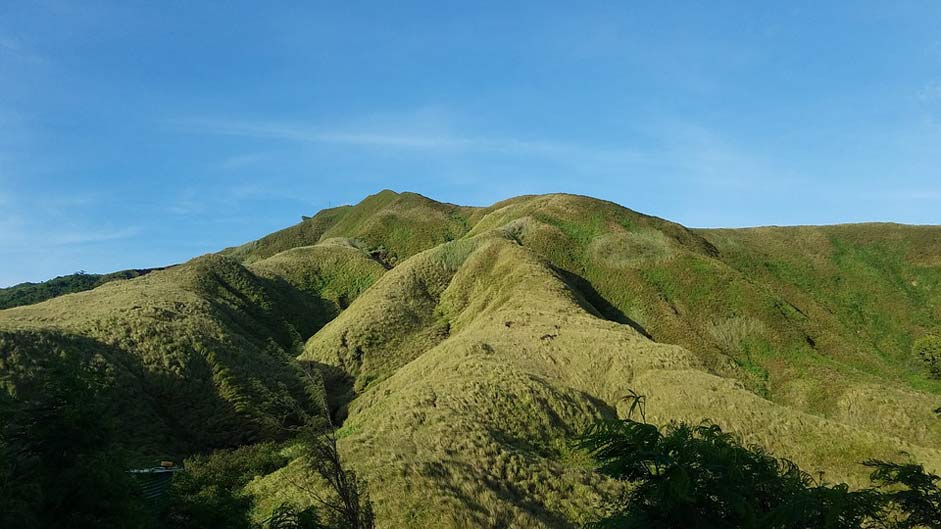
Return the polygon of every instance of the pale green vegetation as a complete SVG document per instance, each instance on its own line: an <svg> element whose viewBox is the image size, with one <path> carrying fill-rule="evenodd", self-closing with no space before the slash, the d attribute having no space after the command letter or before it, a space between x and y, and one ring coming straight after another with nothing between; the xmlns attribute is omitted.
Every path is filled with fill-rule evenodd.
<svg viewBox="0 0 941 529"><path fill-rule="evenodd" d="M295 247L313 245L330 238L339 237L356 239L369 251L379 255L391 265L418 252L436 245L462 236L469 228L467 216L476 209L439 203L413 193L397 193L385 190L365 199L355 206L345 206L321 211L313 217L304 219L300 224L277 232L242 246L227 249L222 252L244 262L249 263Z"/></svg>
<svg viewBox="0 0 941 529"><path fill-rule="evenodd" d="M300 249L252 264L258 275L227 257L208 255L179 266L128 281L115 281L88 292L59 297L43 303L4 311L0 320L0 370L4 386L12 390L32 375L32 366L42 358L70 353L106 361L124 402L135 403L120 410L125 436L137 446L139 454L184 454L209 448L232 446L285 436L284 428L299 420L292 407L309 408L309 391L291 360L299 352L304 341L385 271L361 251L339 245L322 248Z"/></svg>
<svg viewBox="0 0 941 529"><path fill-rule="evenodd" d="M738 230L693 230L607 202L570 195L521 196L486 208L464 208L385 190L354 206L334 208L260 240L160 272L34 305L0 312L0 371L8 385L29 374L30 357L66 347L104 358L132 406L122 416L128 435L145 454L178 453L276 439L322 396L292 359L321 373L333 417L341 422L338 450L368 484L378 527L570 527L599 518L624 485L594 472L591 460L567 441L597 420L627 416L631 387L647 396L652 424L708 419L777 455L856 487L868 482L867 459L914 460L937 472L941 467L941 387L916 340L941 329L941 228L878 225ZM246 484L258 522L284 504L302 510L312 504L308 491L324 486L295 460Z"/></svg>
<svg viewBox="0 0 941 529"><path fill-rule="evenodd" d="M136 269L104 274L90 274L83 271L38 283L23 283L5 288L0 288L0 310L13 307L38 303L61 295L89 290L111 281L134 278L154 271L153 269Z"/></svg>
<svg viewBox="0 0 941 529"><path fill-rule="evenodd" d="M276 281L283 280L304 293L325 300L330 305L328 319L332 319L354 299L381 277L386 270L382 264L367 254L362 245L348 239L329 239L314 246L308 246L291 249L248 265L249 269L261 277Z"/></svg>

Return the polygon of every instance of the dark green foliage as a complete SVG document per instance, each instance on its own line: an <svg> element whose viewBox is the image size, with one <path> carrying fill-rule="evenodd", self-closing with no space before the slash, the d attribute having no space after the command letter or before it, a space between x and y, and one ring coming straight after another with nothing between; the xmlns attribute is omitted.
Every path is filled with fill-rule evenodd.
<svg viewBox="0 0 941 529"><path fill-rule="evenodd" d="M327 526L322 525L314 509L310 508L303 510L299 510L287 504L283 504L274 510L274 512L265 525L265 529L326 529Z"/></svg>
<svg viewBox="0 0 941 529"><path fill-rule="evenodd" d="M39 364L29 384L20 384L14 394L8 393L9 384L5 377L1 379L0 400L0 526L22 528L145 527L153 523L152 515L136 492L136 484L128 472L123 448L116 443L116 428L108 412L109 402L113 397L106 373L98 367L70 354L47 359Z"/></svg>
<svg viewBox="0 0 941 529"><path fill-rule="evenodd" d="M898 464L870 459L865 464L875 469L871 477L874 482L886 490L885 494L894 509L890 510L890 515L895 518L886 524L893 529L941 529L941 477L927 472L921 464Z"/></svg>
<svg viewBox="0 0 941 529"><path fill-rule="evenodd" d="M926 335L916 340L913 345L913 352L917 357L925 366L930 374L934 378L941 378L941 338L933 335Z"/></svg>
<svg viewBox="0 0 941 529"><path fill-rule="evenodd" d="M162 517L166 527L182 527L196 529L370 529L374 528L372 508L365 491L365 483L343 465L336 449L336 440L327 421L315 421L300 431L301 450L300 461L311 477L319 477L327 482L326 492L300 485L315 505L302 510L290 504L282 504L260 525L253 522L250 516L255 505L253 497L244 491L246 485L256 477L270 474L283 467L289 462L276 444L265 443L228 450L219 450L207 455L196 456L186 460L183 471L175 475ZM318 514L318 510L324 512L324 519Z"/></svg>
<svg viewBox="0 0 941 529"><path fill-rule="evenodd" d="M254 477L271 473L287 464L288 460L280 454L277 447L269 442L230 450L220 450L207 455L187 459L184 465L185 471L177 473L174 477L164 517L167 525L171 527L204 528L251 529L255 527L250 518L250 513L253 506L253 499L241 491Z"/></svg>
<svg viewBox="0 0 941 529"><path fill-rule="evenodd" d="M59 277L38 283L23 283L6 288L0 288L0 309L33 304L66 294L74 293L92 289L111 281L132 278L149 273L156 269L139 269L137 270L127 270L103 275L80 272L73 274Z"/></svg>
<svg viewBox="0 0 941 529"><path fill-rule="evenodd" d="M883 507L883 497L874 490L850 491L846 485L830 485L819 483L789 460L777 459L757 447L745 447L734 437L714 425L671 424L662 431L655 426L630 420L599 423L580 439L579 446L590 451L599 460L601 473L635 485L611 516L590 526L601 528L756 528L860 528L879 518Z"/></svg>

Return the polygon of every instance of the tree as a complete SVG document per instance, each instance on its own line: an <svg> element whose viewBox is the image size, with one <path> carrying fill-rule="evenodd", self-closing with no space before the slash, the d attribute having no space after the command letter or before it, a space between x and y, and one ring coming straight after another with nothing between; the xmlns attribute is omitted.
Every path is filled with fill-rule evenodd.
<svg viewBox="0 0 941 529"><path fill-rule="evenodd" d="M303 443L300 459L307 474L304 485L295 483L323 508L329 522L329 527L340 529L374 529L374 517L371 502L368 495L366 482L358 477L354 471L345 467L338 452L336 432L329 420L313 420L302 430L299 440ZM326 482L329 493L325 494L310 484L316 481L311 477L318 477Z"/></svg>
<svg viewBox="0 0 941 529"><path fill-rule="evenodd" d="M880 519L885 504L884 497L875 490L850 491L846 484L828 485L817 481L790 461L773 457L760 448L743 446L737 438L708 423L693 426L681 423L670 424L661 431L656 426L627 419L622 421L607 421L595 424L576 444L594 454L602 473L634 485L623 500L614 505L612 515L591 525L595 528L724 528L785 529L822 528L843 529L868 527Z"/></svg>
<svg viewBox="0 0 941 529"><path fill-rule="evenodd" d="M106 372L98 366L70 353L40 358L28 374L15 381L8 374L0 383L0 523L3 527L71 527L145 527L154 523L155 519L138 494L136 484L128 473L123 448L116 443L116 428L111 419L110 404L114 401Z"/></svg>
<svg viewBox="0 0 941 529"><path fill-rule="evenodd" d="M255 529L256 525L252 523L250 514L254 504L253 498L243 492L244 486L256 476L269 474L286 465L289 460L280 454L279 447L271 443L262 443L228 450L218 450L207 455L197 455L186 460L184 466L185 470L174 475L164 518L168 526L195 529L213 529L223 527L229 529Z"/></svg>
<svg viewBox="0 0 941 529"><path fill-rule="evenodd" d="M941 337L930 335L925 335L915 341L913 345L913 353L924 363L928 370L931 377L936 378L941 378Z"/></svg>
<svg viewBox="0 0 941 529"><path fill-rule="evenodd" d="M320 402L322 412L320 416L308 417L307 423L299 430L298 440L301 444L300 462L305 474L303 481L293 481L294 485L302 490L318 505L327 521L326 526L335 529L374 529L374 515L365 480L359 478L355 472L345 466L339 453L336 432L327 403L322 377L311 366L304 369L316 400ZM326 490L317 487L318 478L326 483Z"/></svg>

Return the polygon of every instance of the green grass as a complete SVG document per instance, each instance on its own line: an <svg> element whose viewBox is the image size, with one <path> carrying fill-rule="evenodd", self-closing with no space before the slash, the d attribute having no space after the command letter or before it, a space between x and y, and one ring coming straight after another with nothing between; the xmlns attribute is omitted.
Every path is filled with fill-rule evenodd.
<svg viewBox="0 0 941 529"><path fill-rule="evenodd" d="M0 288L0 310L13 307L34 304L56 297L67 294L80 292L92 289L112 281L131 279L151 272L157 269L134 269L105 274L93 274L82 272L59 277L39 283L23 283L5 288Z"/></svg>
<svg viewBox="0 0 941 529"><path fill-rule="evenodd" d="M314 245L326 239L339 237L353 239L369 251L382 249L388 260L389 265L436 245L461 237L469 228L468 216L475 209L439 203L414 193L401 193L385 190L365 199L355 206L343 206L322 211L294 226L238 247L226 249L222 253L247 263L266 258L291 248Z"/></svg>
<svg viewBox="0 0 941 529"><path fill-rule="evenodd" d="M126 406L119 411L130 451L150 460L160 454L183 454L286 436L285 427L298 420L296 409L311 409L310 390L292 361L306 339L340 311L337 298L350 302L385 270L358 250L359 260L348 255L348 248L336 247L317 248L302 260L295 259L297 251L254 263L258 276L230 258L207 255L182 265L127 281L113 282L87 292L60 297L38 304L0 312L0 372L4 386L14 391L17 385L28 382L36 357L69 351L110 365Z"/></svg>
<svg viewBox="0 0 941 529"><path fill-rule="evenodd" d="M911 355L911 341L941 328L941 228L876 225L696 231L607 202L571 195L521 196L486 208L464 208L412 194L383 191L354 206L334 208L260 240L164 271L0 313L0 371L11 386L29 375L31 357L67 348L102 356L127 394L129 439L166 452L274 439L293 407L310 405L308 391L290 357L323 370L329 400L342 424L340 448L352 466L369 481L380 527L571 527L600 515L605 501L621 492L619 485L597 475L567 440L596 418L626 415L630 389L648 395L647 415L653 422L714 420L719 425L831 479L863 484L867 470L857 463L872 456L895 461L910 457L941 470L941 387ZM248 484L260 520L284 500L302 507L310 502L292 482L300 475L291 464Z"/></svg>
<svg viewBox="0 0 941 529"><path fill-rule="evenodd" d="M870 456L900 458L899 447L934 466L940 464L937 439L941 429L929 421L931 397L886 374L882 357L862 351L855 357L806 339L818 329L804 308L775 291L774 285L759 284L721 260L711 244L672 235L655 236L626 210L620 223L614 209L609 223L597 214L582 215L595 204L585 198L533 197L544 206L587 221L580 229L573 220L543 222L525 199L494 209L499 221L483 215L467 237L476 243L455 272L431 266L453 251L447 245L413 257L395 268L402 276L389 275L310 342L306 355L350 369L352 375L370 379L351 404L346 427L355 428L344 440L354 459L372 460L368 447L384 447L379 468L365 461L363 469L374 478L382 514L390 525L441 518L443 527L469 525L468 512L501 513L511 526L571 524L591 509L573 510L550 499L557 493L526 484L527 477L507 470L490 477L488 469L500 469L501 454L524 453L531 474L546 463L551 482L562 483L569 496L588 506L597 496L581 496L557 464L564 458L553 447L587 417L627 411L619 396L635 385L650 395L655 420L710 418L811 469L824 470L830 478L863 484L867 471L857 463ZM583 275L606 302L629 300L655 314L647 328L659 340L704 346L689 351L646 341L626 326L604 321L586 296L555 270ZM515 389L526 373L557 389L589 397L594 409L570 416L555 410L566 397L534 397L531 389ZM602 260L590 252L600 238L624 235L624 226L635 227L646 243L636 256ZM497 483L515 493L502 497L490 490L468 487L460 505L451 505L455 477L432 462L445 459L444 467L479 469L461 479ZM332 356L344 337L370 335L360 365ZM441 321L447 321L449 333L433 340L408 338L404 350L397 340ZM414 311L405 326L381 316L405 305ZM481 437L479 443L448 450L449 439ZM493 392L467 405L453 402L486 388ZM869 406L865 420L854 401L864 394ZM426 460L430 468L420 472L405 462ZM399 478L381 477L386 468L402 469ZM383 365L378 379L361 366ZM899 424L890 438L878 424ZM472 434L493 421L503 426ZM484 516L473 523L496 523Z"/></svg>

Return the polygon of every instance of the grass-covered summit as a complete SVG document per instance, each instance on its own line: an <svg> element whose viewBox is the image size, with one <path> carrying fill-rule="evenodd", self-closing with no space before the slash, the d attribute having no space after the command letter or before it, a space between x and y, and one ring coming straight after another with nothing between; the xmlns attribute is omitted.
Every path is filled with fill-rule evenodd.
<svg viewBox="0 0 941 529"><path fill-rule="evenodd" d="M384 191L356 205L326 210L262 239L164 271L0 313L0 373L9 390L28 381L34 358L69 352L98 358L112 366L116 383L134 404L117 411L127 426L129 445L155 452L192 451L274 438L324 391L334 416L342 422L340 449L369 482L379 527L571 527L598 516L620 485L598 475L568 441L595 419L626 416L631 390L647 396L647 418L656 424L707 419L830 480L861 484L868 475L863 459L914 460L941 471L941 383L912 348L919 338L941 334L941 228L881 224L821 227L697 230L588 197L561 194L517 197L482 209L443 204L415 194ZM297 484L303 475L294 464L248 483L246 490L257 497L259 520L283 502L308 503ZM310 387L297 365L313 366L324 375L325 387Z"/></svg>

